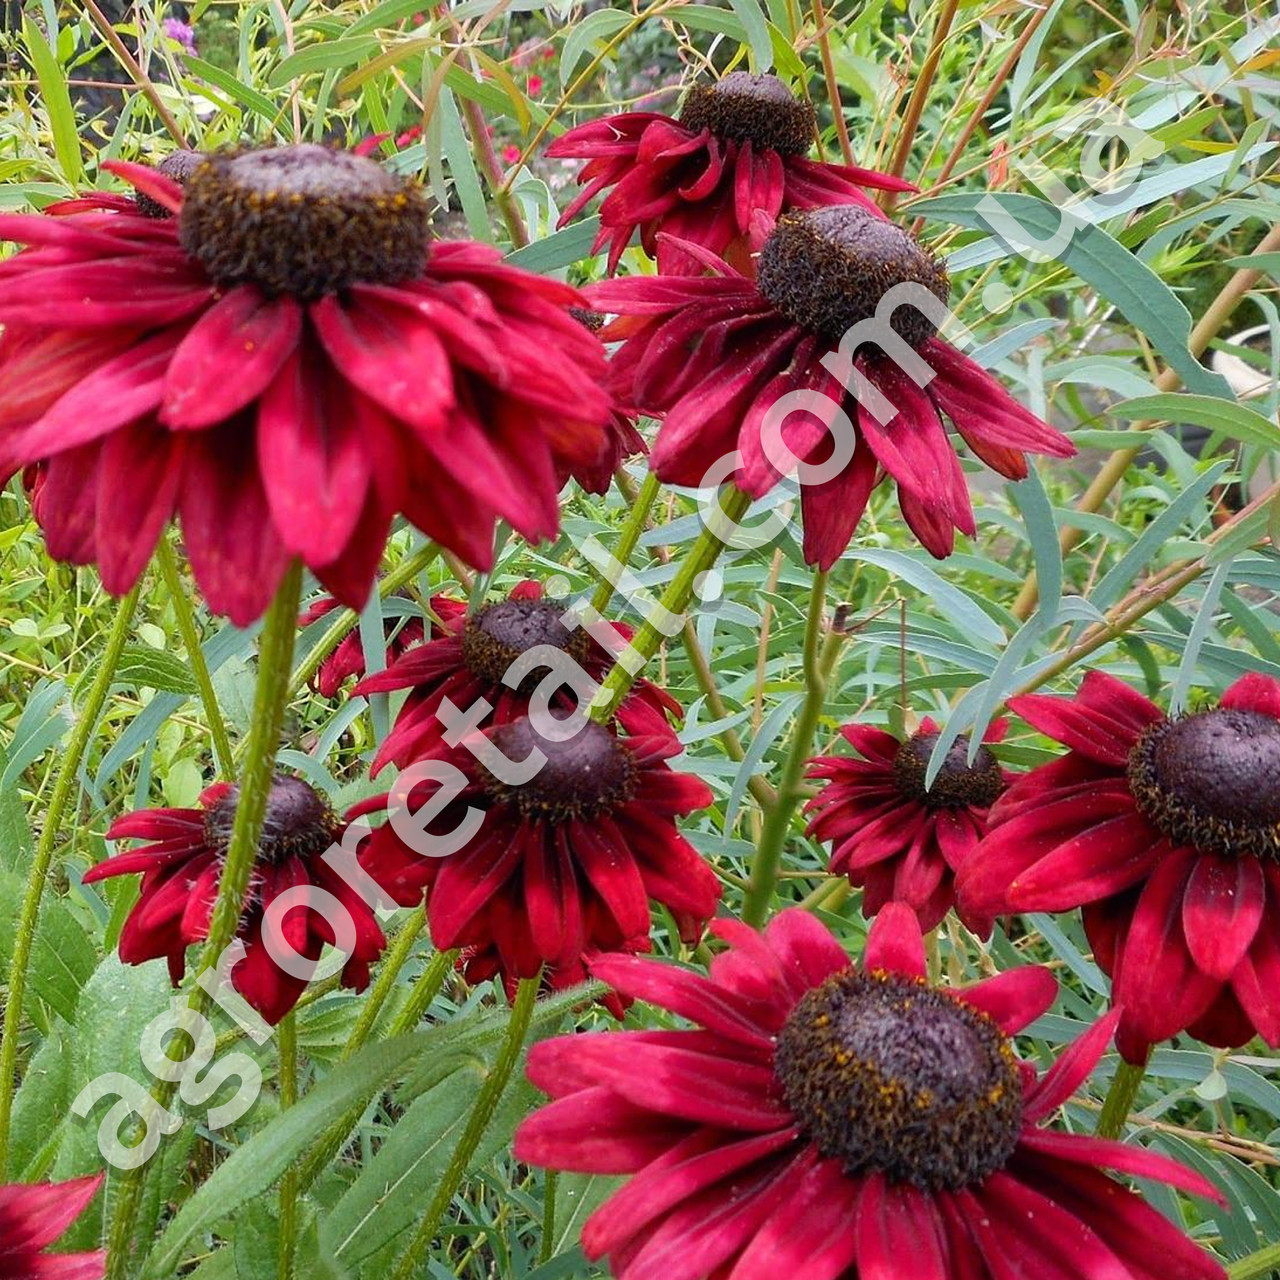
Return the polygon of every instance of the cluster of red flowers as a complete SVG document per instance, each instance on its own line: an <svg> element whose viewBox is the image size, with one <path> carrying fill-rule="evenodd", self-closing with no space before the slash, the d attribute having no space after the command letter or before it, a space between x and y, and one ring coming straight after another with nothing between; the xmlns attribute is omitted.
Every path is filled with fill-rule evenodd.
<svg viewBox="0 0 1280 1280"><path fill-rule="evenodd" d="M828 784L811 802L811 834L833 841L831 868L864 888L863 911L870 916L891 900L909 906L929 929L954 905L962 921L984 937L1000 915L1079 910L1097 962L1113 980L1113 1001L1121 1013L1116 1043L1128 1061L1143 1064L1153 1046L1184 1032L1214 1046L1234 1049L1257 1037L1280 1047L1280 805L1274 780L1280 760L1280 680L1250 673L1231 686L1218 704L1175 719L1116 677L1094 670L1074 696L1028 695L1011 699L1010 708L1068 751L1065 755L1016 778L1004 772L985 746L970 760L968 738L958 737L929 788L923 784L939 731L929 720L905 742L870 726L848 725L841 732L859 756L815 759L811 773ZM986 739L1000 741L1007 725L997 720Z"/></svg>
<svg viewBox="0 0 1280 1280"><path fill-rule="evenodd" d="M816 758L810 824L875 919L860 966L804 911L784 911L761 933L722 917L708 977L647 959L656 902L688 945L700 942L720 900L719 878L678 826L714 800L705 782L677 769L679 702L640 678L606 726L585 719L586 702L616 653L532 582L474 609L446 596L388 630L385 670L366 676L359 640L348 638L315 674L320 695L408 692L373 764L423 772L340 816L302 779L276 775L238 932L247 950L232 982L271 1023L294 1008L307 982L279 965L265 939L274 902L305 885L336 899L354 924L341 981L359 990L386 943L373 908L326 859L365 816L406 804L450 851L426 858L392 821L357 836L359 867L394 903L425 907L435 947L461 949L467 978L571 985L593 973L622 1001L645 1000L695 1028L562 1037L532 1051L529 1075L554 1100L521 1127L516 1156L549 1167L632 1177L587 1223L583 1244L625 1280L770 1280L784 1266L803 1280L887 1280L909 1264L925 1280L1013 1276L1217 1279L1220 1266L1104 1169L1214 1196L1201 1177L1145 1150L1042 1127L1088 1076L1113 1034L1131 1061L1181 1030L1218 1045L1280 1039L1280 825L1272 777L1280 756L1280 683L1249 676L1215 708L1175 720L1115 679L1091 675L1076 698L1015 698L1011 710L1069 749L1061 759L1014 778L991 752L1008 728L996 720L981 744L960 737L932 774L939 727L927 720L906 740L862 724L842 730L857 755ZM635 234L659 271L576 289L507 265L490 246L431 239L424 196L364 155L303 146L173 158L158 170L115 163L137 196L87 197L35 216L0 215L0 234L30 246L0 266L0 479L26 468L51 555L97 566L109 591L129 590L174 518L207 604L243 626L261 616L291 561L302 560L328 592L299 622L366 601L397 514L477 569L491 569L499 520L533 542L558 534L564 482L603 492L621 461L644 448L634 416L660 418L650 463L660 481L695 486L729 453L740 489L760 497L796 467L825 473L802 490L805 559L826 568L848 547L876 484L891 477L905 521L940 558L975 521L949 424L978 459L1010 478L1027 474L1026 452L1066 457L1072 446L938 333L950 288L944 267L864 194L912 190L897 177L809 160L814 112L775 77L734 73L688 94L679 118L634 112L570 129L549 154L585 160L569 220L597 195L611 276ZM979 934L1010 913L1079 908L1117 1005L1041 1075L1015 1052L1014 1039L1057 998L1048 971L1028 966L956 991L926 983L922 935L952 910ZM118 950L130 964L164 957L177 983L189 945L206 937L239 800L238 788L219 782L191 809L144 810L115 821L106 838L149 842L97 865L84 880L142 874ZM44 1262L37 1256L94 1193L85 1182L53 1209L49 1189L0 1190L0 1277L97 1277L100 1255ZM288 947L310 961L339 939L325 914L304 906L281 926ZM905 285L925 297L856 349L844 346ZM842 465L829 463L841 419L858 427ZM774 407L803 393L805 405L781 427Z"/></svg>

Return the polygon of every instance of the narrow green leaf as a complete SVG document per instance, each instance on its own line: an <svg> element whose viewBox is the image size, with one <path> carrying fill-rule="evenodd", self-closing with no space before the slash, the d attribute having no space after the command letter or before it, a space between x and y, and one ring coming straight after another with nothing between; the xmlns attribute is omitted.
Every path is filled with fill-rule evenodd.
<svg viewBox="0 0 1280 1280"><path fill-rule="evenodd" d="M573 77L579 62L586 58L595 41L603 41L630 23L634 16L628 11L606 7L589 14L572 25L561 52L559 71L561 87L567 86Z"/></svg>
<svg viewBox="0 0 1280 1280"><path fill-rule="evenodd" d="M267 87L275 89L287 85L290 81L318 71L349 66L380 50L379 40L372 36L358 36L320 42L308 46L286 57L269 72L266 78Z"/></svg>
<svg viewBox="0 0 1280 1280"><path fill-rule="evenodd" d="M773 46L766 19L757 0L729 0L730 7L742 22L751 56L752 69L758 73L768 71L772 64Z"/></svg>
<svg viewBox="0 0 1280 1280"><path fill-rule="evenodd" d="M186 68L196 77L221 90L234 101L265 120L275 122L283 110L257 89L245 84L226 70L197 57L184 55L182 60Z"/></svg>
<svg viewBox="0 0 1280 1280"><path fill-rule="evenodd" d="M1190 313L1154 270L1102 229L1045 201L1025 194L969 193L926 200L913 207L913 211L961 226L991 232L1018 251L1020 246L1038 246L1114 304L1148 339L1189 390L1201 395L1232 398L1225 379L1206 370L1188 351L1191 322Z"/></svg>
<svg viewBox="0 0 1280 1280"><path fill-rule="evenodd" d="M1280 428L1265 416L1247 405L1209 396L1181 393L1164 393L1131 399L1113 406L1110 412L1119 418L1126 420L1150 419L1202 426L1237 440L1271 449L1280 449Z"/></svg>
<svg viewBox="0 0 1280 1280"><path fill-rule="evenodd" d="M600 224L598 215L594 215L509 254L506 260L511 264L543 275L562 269L591 255L592 249Z"/></svg>
<svg viewBox="0 0 1280 1280"><path fill-rule="evenodd" d="M1235 257L1227 260L1227 265L1237 268L1250 268L1264 272L1280 279L1280 252L1269 252L1267 253L1256 253L1240 257Z"/></svg>
<svg viewBox="0 0 1280 1280"><path fill-rule="evenodd" d="M23 40L26 45L50 122L54 152L63 176L73 188L84 185L84 169L75 117L65 74L55 55L37 26L29 18L23 17Z"/></svg>

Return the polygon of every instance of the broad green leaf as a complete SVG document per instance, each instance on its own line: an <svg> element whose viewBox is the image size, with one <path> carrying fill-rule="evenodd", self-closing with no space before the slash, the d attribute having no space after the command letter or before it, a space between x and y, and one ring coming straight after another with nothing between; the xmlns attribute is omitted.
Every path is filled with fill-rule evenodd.
<svg viewBox="0 0 1280 1280"><path fill-rule="evenodd" d="M449 167L449 173L466 217L472 236L479 240L492 240L488 207L475 165L474 155L462 123L454 94L446 87L442 87L436 109L436 114L440 120L443 152Z"/></svg>
<svg viewBox="0 0 1280 1280"><path fill-rule="evenodd" d="M466 1123L471 1105L488 1068L484 1062L474 1060L462 1063L454 1073L418 1098L406 1111L343 1198L326 1214L319 1230L322 1246L349 1267L356 1267L412 1226L436 1185Z"/></svg>
<svg viewBox="0 0 1280 1280"><path fill-rule="evenodd" d="M74 1017L81 991L97 964L97 953L83 926L64 900L48 891L42 904L32 949L29 978L31 992L60 1016L69 1020ZM25 889L25 876L4 869L0 874L0 961L7 970L17 929L17 921Z"/></svg>
<svg viewBox="0 0 1280 1280"><path fill-rule="evenodd" d="M116 673L116 682L170 693L195 694L199 689L188 664L174 654L139 645L125 645Z"/></svg>
<svg viewBox="0 0 1280 1280"><path fill-rule="evenodd" d="M1179 495L1145 530L1142 535L1104 576L1089 595L1089 602L1102 613L1117 602L1143 568L1157 556L1166 543L1198 509L1201 519L1208 517L1202 506L1208 493L1231 465L1225 461L1216 464Z"/></svg>

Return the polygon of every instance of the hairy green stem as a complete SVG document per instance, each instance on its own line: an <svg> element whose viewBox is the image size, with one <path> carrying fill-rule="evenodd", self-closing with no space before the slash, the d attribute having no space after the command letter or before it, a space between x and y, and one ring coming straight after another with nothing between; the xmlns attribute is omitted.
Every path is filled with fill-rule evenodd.
<svg viewBox="0 0 1280 1280"><path fill-rule="evenodd" d="M523 1049L541 981L540 976L520 980L506 1033L492 1068L482 1083L458 1144L428 1206L418 1230L395 1270L392 1280L414 1280L421 1272L422 1264L435 1238L441 1222L466 1174Z"/></svg>
<svg viewBox="0 0 1280 1280"><path fill-rule="evenodd" d="M598 723L608 723L646 664L659 649L664 639L679 634L683 614L693 596L696 579L714 565L738 521L750 505L750 497L733 486L729 486L724 506L720 506L718 499L713 500L715 508L711 518L664 593L657 610L646 619L606 677L591 707L591 718Z"/></svg>
<svg viewBox="0 0 1280 1280"><path fill-rule="evenodd" d="M259 643L259 660L252 725L247 739L233 825L206 942L196 968L196 975L217 965L225 948L235 940L253 868L275 767L276 753L290 690L289 678L301 590L302 564L295 560L286 572L266 616ZM108 1242L108 1259L105 1280L124 1280L129 1271L134 1230L148 1165L142 1164L126 1172L120 1180ZM162 1108L170 1105L177 1090L177 1082L161 1082L152 1095ZM209 995L198 985L191 994L189 1007L203 1014L209 1008Z"/></svg>
<svg viewBox="0 0 1280 1280"><path fill-rule="evenodd" d="M12 1109L16 1084L17 1059L30 960L39 920L39 911L64 813L78 785L79 769L104 706L130 631L140 592L140 583L120 602L97 672L63 755L37 847L29 870L13 943L2 1034L0 1038L0 1176L7 1171Z"/></svg>
<svg viewBox="0 0 1280 1280"><path fill-rule="evenodd" d="M618 543L613 553L615 560L623 566L627 566L645 528L647 519L660 490L660 485L654 473L649 470L635 497L627 520L622 529ZM592 606L599 614L608 606L614 591L614 584L606 577L597 587L591 601Z"/></svg>
<svg viewBox="0 0 1280 1280"><path fill-rule="evenodd" d="M297 1168L290 1168L282 1175L279 1198L278 1280L293 1280L294 1262L296 1251L297 1214L299 1190ZM278 1025L279 1096L281 1112L286 1111L297 1103L297 1035L295 1014L291 1011Z"/></svg>
<svg viewBox="0 0 1280 1280"><path fill-rule="evenodd" d="M539 1261L540 1265L548 1263L553 1255L556 1212L557 1172L549 1169L544 1174L544 1202Z"/></svg>
<svg viewBox="0 0 1280 1280"><path fill-rule="evenodd" d="M823 640L827 573L820 571L815 573L804 640L803 661L806 693L794 730L776 800L765 817L744 900L743 920L758 928L764 923L775 890L783 853L794 814L801 798L801 788L813 741L823 711L828 677L843 638L842 633L831 629Z"/></svg>
<svg viewBox="0 0 1280 1280"><path fill-rule="evenodd" d="M1135 1065L1122 1061L1118 1067L1104 1102L1097 1126L1096 1136L1111 1139L1118 1139L1121 1135L1146 1073L1146 1064Z"/></svg>
<svg viewBox="0 0 1280 1280"><path fill-rule="evenodd" d="M201 700L212 742L216 765L221 776L227 776L233 768L233 756L229 737L205 658L192 607L183 585L174 554L168 542L162 539L157 550L157 562L170 597L179 629Z"/></svg>

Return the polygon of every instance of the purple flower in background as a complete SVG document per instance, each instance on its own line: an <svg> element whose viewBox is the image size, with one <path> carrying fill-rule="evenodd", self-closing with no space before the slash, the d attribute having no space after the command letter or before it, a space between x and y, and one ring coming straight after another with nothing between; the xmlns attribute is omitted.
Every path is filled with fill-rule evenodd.
<svg viewBox="0 0 1280 1280"><path fill-rule="evenodd" d="M166 18L162 24L165 35L177 41L187 53L195 55L197 51L196 46L194 28L186 22L177 18Z"/></svg>

